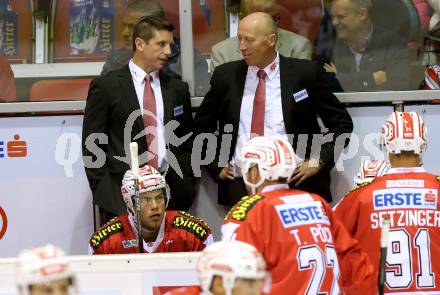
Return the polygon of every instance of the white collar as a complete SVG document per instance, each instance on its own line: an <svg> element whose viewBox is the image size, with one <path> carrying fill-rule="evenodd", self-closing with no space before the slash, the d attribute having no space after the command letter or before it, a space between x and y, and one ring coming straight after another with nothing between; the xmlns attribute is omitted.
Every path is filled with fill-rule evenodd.
<svg viewBox="0 0 440 295"><path fill-rule="evenodd" d="M268 185L263 188L261 192L263 193L265 192L269 192L277 190L288 189L290 189L289 188L288 184L275 184L271 185Z"/></svg>
<svg viewBox="0 0 440 295"><path fill-rule="evenodd" d="M387 172L386 174L405 173L423 173L427 171L422 167L394 167L396 168L390 168Z"/></svg>
<svg viewBox="0 0 440 295"><path fill-rule="evenodd" d="M279 54L280 53L276 52L276 56L274 60L268 65L263 69L266 73L269 80L272 80L278 72L279 70ZM252 77L255 77L253 78L258 79L257 74L258 70L260 70L261 69L256 66L249 66L249 68L252 74L253 74Z"/></svg>
<svg viewBox="0 0 440 295"><path fill-rule="evenodd" d="M129 68L132 76L134 80L140 84L142 84L147 74L145 71L136 64L134 63L132 59L129 62ZM156 81L159 77L159 75L158 71L154 71L150 73L149 73L153 79L153 83L156 83Z"/></svg>

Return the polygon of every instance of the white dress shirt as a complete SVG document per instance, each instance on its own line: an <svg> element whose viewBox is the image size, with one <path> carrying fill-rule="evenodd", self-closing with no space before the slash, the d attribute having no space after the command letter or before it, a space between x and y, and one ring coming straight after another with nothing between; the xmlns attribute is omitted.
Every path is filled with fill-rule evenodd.
<svg viewBox="0 0 440 295"><path fill-rule="evenodd" d="M158 144L158 162L159 170L162 171L165 164L164 160L166 159L166 150L164 128L164 112L163 97L162 97L160 81L158 71L153 71L155 72L149 73L153 79L151 85L155 96L156 106L156 115L158 120L157 124ZM145 83L146 72L138 66L130 59L129 68L131 73L135 88L136 94L138 99L139 105L143 114L143 99Z"/></svg>
<svg viewBox="0 0 440 295"><path fill-rule="evenodd" d="M263 69L267 75L265 79L266 83L265 115L264 122L264 136L276 136L288 139L285 128L282 108L279 65L279 55L278 51L275 60ZM249 66L246 77L240 113L240 118L237 142L233 158L233 164L236 163L236 157L238 157L242 146L246 144L250 138L251 126L255 92L259 81L257 74L259 68L255 66Z"/></svg>

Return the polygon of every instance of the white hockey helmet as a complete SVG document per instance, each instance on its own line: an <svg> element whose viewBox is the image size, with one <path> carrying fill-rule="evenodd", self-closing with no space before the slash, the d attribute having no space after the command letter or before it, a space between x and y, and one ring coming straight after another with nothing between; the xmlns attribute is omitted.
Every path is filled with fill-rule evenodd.
<svg viewBox="0 0 440 295"><path fill-rule="evenodd" d="M284 181L289 182L297 165L296 158L292 147L289 142L281 138L262 137L253 137L241 150L240 156L237 162L238 166L240 167L244 182L252 188L252 192L255 193L257 187L261 185L266 180L274 181L282 179ZM255 183L250 182L247 176L248 171L255 165L257 165L260 177L259 181Z"/></svg>
<svg viewBox="0 0 440 295"><path fill-rule="evenodd" d="M164 176L159 173L155 168L149 165L144 166L139 168L138 176L139 182L139 193L153 191L162 189L165 190L166 200L167 205L169 200L169 191L166 185ZM133 198L135 195L135 191L134 180L136 176L134 172L130 169L126 171L126 172L123 178L121 190L124 201L126 203L128 212L134 215L135 211Z"/></svg>
<svg viewBox="0 0 440 295"><path fill-rule="evenodd" d="M382 128L382 139L388 153L399 154L403 151L411 151L421 156L426 149L427 145L427 129L420 115L416 112L398 112L396 111L391 114Z"/></svg>
<svg viewBox="0 0 440 295"><path fill-rule="evenodd" d="M69 290L69 295L77 294L76 282L75 277L62 250L50 244L43 247L24 250L19 255L16 268L16 277L19 294L24 295L28 295L30 292L30 286L38 284L46 284L58 280L69 279L71 283Z"/></svg>
<svg viewBox="0 0 440 295"><path fill-rule="evenodd" d="M358 171L353 180L355 185L359 185L366 182L371 182L378 176L383 176L390 168L390 164L388 161L384 160L366 160L361 163L361 164Z"/></svg>
<svg viewBox="0 0 440 295"><path fill-rule="evenodd" d="M200 257L196 268L200 281L201 288L205 294L212 295L211 288L214 276L218 276L222 277L223 285L227 295L231 295L235 284L236 279L240 278L251 279L263 279L264 286L263 288L264 292L269 293L271 284L270 274L266 270L266 264L263 257L254 246L240 241L233 240L231 241L222 241L213 243L204 249Z"/></svg>

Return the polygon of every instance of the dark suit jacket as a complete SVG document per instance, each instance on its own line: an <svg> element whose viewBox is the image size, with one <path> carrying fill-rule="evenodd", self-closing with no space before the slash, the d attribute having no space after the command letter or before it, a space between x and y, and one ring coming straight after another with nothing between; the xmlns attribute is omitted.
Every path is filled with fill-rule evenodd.
<svg viewBox="0 0 440 295"><path fill-rule="evenodd" d="M137 141L140 155L148 149L144 136L134 139L144 128L142 116L138 116L132 125L131 131L124 140L124 128L130 115L135 111L140 115L140 107L128 65L121 69L114 71L104 76L94 79L91 84L88 95L83 124L83 154L85 164L90 155L94 162L98 153L90 146L86 147L86 138L93 133L103 133L107 135L109 142L91 142L104 151L105 155L105 162L102 167L85 169L94 198L94 203L108 211L118 215L125 213L126 211L120 190L124 173L130 168L128 164L114 157L126 157L130 159L129 145L131 141ZM188 210L195 196L195 181L190 164L190 144L186 142L178 146L174 146L171 138L171 144L167 146L167 158L169 163L176 158L183 176L183 180L172 167L167 170L166 179L171 191L172 199L168 208L183 210ZM164 107L164 125L175 119L179 125L173 132L178 138L183 137L191 131L192 119L189 90L187 84L161 73L159 74ZM166 143L170 142L170 136L166 135ZM144 164L140 159L140 165Z"/></svg>
<svg viewBox="0 0 440 295"><path fill-rule="evenodd" d="M318 174L308 179L299 188L318 193L329 201L331 200L330 185L330 170L334 165L334 154L338 155L344 146L343 142L335 151L335 141L328 142L322 145L320 152L312 150L312 134L318 134L317 139L321 138L321 130L317 120L319 114L328 132L336 135L344 133L351 133L353 127L351 118L345 108L330 91L323 73L319 72L315 62L291 58L286 58L280 55L280 79L282 107L286 132L293 135L292 144L297 153L307 158L313 153L321 158L326 165ZM216 147L207 147L217 149L217 156L214 162L207 166L208 172L216 180L222 168L232 157L236 146L240 116L240 111L246 76L248 67L243 60L222 64L216 68L211 79L211 88L205 97L195 117L194 124L196 133L207 132L214 132L219 127L218 136L220 140L224 134L225 125L231 124L233 128L232 133L232 143L229 149L224 152L225 148L220 152L221 139ZM236 196L229 186L229 181L219 181L219 203L230 205L243 196ZM293 99L293 94L306 89L309 97L298 102ZM303 137L298 138L299 133L310 136L306 142Z"/></svg>
<svg viewBox="0 0 440 295"><path fill-rule="evenodd" d="M337 71L336 77L345 91L367 91L390 90L407 90L413 87L410 82L410 61L406 45L398 35L390 31L387 31L377 26L374 26L370 39L367 45L366 51L360 63L360 71L356 71L356 64L354 55L347 44L341 40L337 40L333 52L333 62L336 67ZM377 71L386 71L387 81L384 85L377 86L374 81L373 73Z"/></svg>

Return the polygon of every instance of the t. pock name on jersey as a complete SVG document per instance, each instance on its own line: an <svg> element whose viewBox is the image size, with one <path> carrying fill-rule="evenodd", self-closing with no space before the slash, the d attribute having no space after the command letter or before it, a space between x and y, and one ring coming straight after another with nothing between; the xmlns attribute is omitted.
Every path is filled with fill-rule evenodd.
<svg viewBox="0 0 440 295"><path fill-rule="evenodd" d="M314 202L310 202L294 204L285 204L276 206L276 210L284 228L309 224L315 224L320 223L325 224L329 224L329 220L323 210L321 202L316 201Z"/></svg>
<svg viewBox="0 0 440 295"><path fill-rule="evenodd" d="M404 208L409 209L433 209L437 208L437 204L438 194L436 189L418 188L391 188L387 189L377 190L373 191L373 204L375 210L402 209Z"/></svg>

